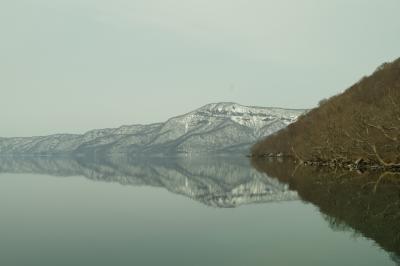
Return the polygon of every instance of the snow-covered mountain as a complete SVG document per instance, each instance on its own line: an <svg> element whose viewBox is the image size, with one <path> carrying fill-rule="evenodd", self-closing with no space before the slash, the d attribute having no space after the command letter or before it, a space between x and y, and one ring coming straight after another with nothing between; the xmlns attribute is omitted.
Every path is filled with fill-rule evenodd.
<svg viewBox="0 0 400 266"><path fill-rule="evenodd" d="M250 107L232 103L216 103L207 105L184 115L171 118L163 123L123 126L113 129L101 129L93 130L81 135L77 134L61 134L38 137L12 138L0 138L0 154L30 154L34 155L75 154L112 154L119 153L144 156L148 155L155 156L164 155L175 156L216 153L247 153L248 149L256 140L273 133L295 121L306 110L292 110L276 108Z"/></svg>
<svg viewBox="0 0 400 266"><path fill-rule="evenodd" d="M209 206L224 208L229 208L247 204L298 200L297 192L289 190L288 185L281 183L276 179L268 177L252 168L248 160L241 158L212 157L191 159L187 158L162 158L144 159L121 156L103 158L99 160L85 157L74 158L40 157L0 157L0 174L5 173L32 173L66 177L71 176L82 176L95 181L119 183L123 185L140 186L148 186L164 188L173 193L185 196Z"/></svg>

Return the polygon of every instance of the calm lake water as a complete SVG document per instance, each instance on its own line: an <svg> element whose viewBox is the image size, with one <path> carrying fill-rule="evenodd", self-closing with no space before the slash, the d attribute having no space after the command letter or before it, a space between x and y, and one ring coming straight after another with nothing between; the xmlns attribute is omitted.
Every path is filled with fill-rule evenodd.
<svg viewBox="0 0 400 266"><path fill-rule="evenodd" d="M337 222L337 217L332 217L312 200L308 203L289 183L255 170L245 158L170 161L119 159L97 161L68 159L30 158L20 159L2 158L0 164L0 265L8 266L31 265L50 266L59 265L144 265L191 265L397 265L398 254L390 245L380 244L370 236L366 237L360 229L343 222Z"/></svg>

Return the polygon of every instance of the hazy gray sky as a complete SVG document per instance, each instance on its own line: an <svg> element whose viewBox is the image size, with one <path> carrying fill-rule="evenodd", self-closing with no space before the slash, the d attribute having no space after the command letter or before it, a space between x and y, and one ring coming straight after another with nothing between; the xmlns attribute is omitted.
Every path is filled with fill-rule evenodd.
<svg viewBox="0 0 400 266"><path fill-rule="evenodd" d="M18 136L41 135L61 132L80 133L93 128L114 127L124 124L159 122L175 115L181 114L211 102L232 101L247 105L311 108L321 99L340 92L385 61L390 61L400 56L400 0L394 0L223 0L6 0L0 0L0 90L2 99L0 107L0 136Z"/></svg>

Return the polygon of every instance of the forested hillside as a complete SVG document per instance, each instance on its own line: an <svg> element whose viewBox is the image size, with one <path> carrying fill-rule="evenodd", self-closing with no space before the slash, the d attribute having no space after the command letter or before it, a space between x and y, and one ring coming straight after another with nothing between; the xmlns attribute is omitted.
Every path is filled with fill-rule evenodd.
<svg viewBox="0 0 400 266"><path fill-rule="evenodd" d="M370 77L365 77L344 92L329 99L321 101L319 106L299 118L297 122L255 144L252 148L252 156L256 157L282 155L291 156L304 163L348 166L350 165L358 167L365 165L383 168L398 169L400 165L400 58L393 62L382 64Z"/></svg>

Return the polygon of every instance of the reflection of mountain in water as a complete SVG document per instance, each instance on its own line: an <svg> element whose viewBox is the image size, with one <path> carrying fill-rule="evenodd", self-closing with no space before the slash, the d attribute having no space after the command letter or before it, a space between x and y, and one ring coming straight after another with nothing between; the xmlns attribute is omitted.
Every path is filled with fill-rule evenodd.
<svg viewBox="0 0 400 266"><path fill-rule="evenodd" d="M292 162L282 163L278 163L266 160L256 160L252 162L257 169L288 184L290 188L296 190L301 198L318 206L320 211L334 230L353 230L357 234L361 234L366 237L372 239L391 254L392 259L399 264L400 250L400 175L392 173L368 173L346 172L327 172L322 169L301 166L297 168Z"/></svg>
<svg viewBox="0 0 400 266"><path fill-rule="evenodd" d="M67 158L31 157L17 158L0 158L0 173L34 173L58 176L74 176L81 175L96 181L116 182L124 185L165 187L168 191L186 196L210 206L221 207L234 207L245 204L293 200L297 199L297 193L289 190L288 186L251 168L249 162L242 158L222 158L172 159L143 159L123 157L96 160L85 158Z"/></svg>

